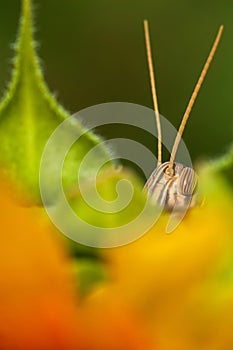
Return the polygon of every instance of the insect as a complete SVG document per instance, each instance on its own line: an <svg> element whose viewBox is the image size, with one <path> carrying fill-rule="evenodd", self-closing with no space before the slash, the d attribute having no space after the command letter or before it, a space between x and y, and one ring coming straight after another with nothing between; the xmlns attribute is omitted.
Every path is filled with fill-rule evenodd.
<svg viewBox="0 0 233 350"><path fill-rule="evenodd" d="M194 170L191 168L175 162L175 157L184 129L197 96L218 46L223 30L223 26L220 26L212 47L190 99L181 122L180 126L175 139L169 161L162 163L162 137L158 105L152 56L148 21L144 19L144 30L147 56L150 79L153 102L157 128L158 132L158 158L156 167L145 184L144 191L147 192L150 199L153 204L157 204L168 211L179 212L185 211L191 206L196 206L196 200L197 176Z"/></svg>

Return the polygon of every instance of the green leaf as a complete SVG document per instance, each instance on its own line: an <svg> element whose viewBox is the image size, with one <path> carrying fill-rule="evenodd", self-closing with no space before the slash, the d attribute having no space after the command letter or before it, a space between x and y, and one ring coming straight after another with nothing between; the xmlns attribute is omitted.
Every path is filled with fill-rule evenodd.
<svg viewBox="0 0 233 350"><path fill-rule="evenodd" d="M233 171L233 146L231 146L228 151L223 155L213 160L208 162L202 166L200 168L200 172L203 173L203 172L208 174L208 176L213 176L211 175L217 174L221 176L223 178L228 181L228 182L233 188L233 175L232 177Z"/></svg>
<svg viewBox="0 0 233 350"><path fill-rule="evenodd" d="M56 202L56 206L47 206L47 210L52 220L63 233L76 242L92 247L99 248L105 248L127 244L138 238L150 228L159 217L161 210L148 202L143 190L143 186L140 180L131 172L125 169L117 169L112 167L102 171L96 179L92 179L78 187L74 188L66 199L62 198Z"/></svg>
<svg viewBox="0 0 233 350"><path fill-rule="evenodd" d="M44 80L39 61L36 52L36 44L33 38L33 25L31 4L31 0L22 0L22 13L19 33L16 45L16 56L14 60L14 65L12 78L7 91L0 105L0 160L4 170L8 176L17 181L20 191L26 190L26 193L30 194L29 199L31 203L40 203L39 180L39 169L41 156L46 142L51 134L60 123L69 117L69 113L62 107L58 103L54 97L50 92ZM71 186L76 180L77 168L84 154L95 145L99 143L100 139L88 132L82 138L78 146L73 148L65 163L65 169L63 177L64 185L67 187ZM52 179L55 168L52 166L48 168L48 186L52 183ZM51 158L56 164L56 157L57 149L51 149ZM77 122L75 126L83 133L86 130ZM106 150L102 148L102 154L106 159Z"/></svg>
<svg viewBox="0 0 233 350"><path fill-rule="evenodd" d="M79 261L75 260L73 262L73 269L78 292L83 297L87 296L91 291L93 289L97 286L104 283L109 280L109 273L108 273L106 264L100 261L91 259L79 259Z"/></svg>
<svg viewBox="0 0 233 350"><path fill-rule="evenodd" d="M80 192L80 188L74 189L73 193L69 196L68 200L71 207L74 211L81 219L89 224L97 227L114 228L122 225L126 225L138 217L143 209L146 201L146 197L142 191L143 186L137 177L131 172L125 168L124 169L120 168L118 169L110 168L100 174L95 183L92 181L83 185L82 193ZM100 197L96 198L96 192Z"/></svg>

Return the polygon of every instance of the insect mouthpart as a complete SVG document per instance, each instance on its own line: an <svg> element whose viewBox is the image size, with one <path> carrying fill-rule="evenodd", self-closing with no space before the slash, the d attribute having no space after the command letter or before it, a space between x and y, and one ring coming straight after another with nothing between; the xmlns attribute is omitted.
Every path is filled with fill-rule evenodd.
<svg viewBox="0 0 233 350"><path fill-rule="evenodd" d="M197 176L194 170L179 163L174 163L173 168L173 175L167 174L171 162L165 162L160 165L154 170L146 183L144 188L148 195L152 204L156 204L163 208L167 211L182 211L186 208L195 206L196 202L196 196L194 196L197 188Z"/></svg>

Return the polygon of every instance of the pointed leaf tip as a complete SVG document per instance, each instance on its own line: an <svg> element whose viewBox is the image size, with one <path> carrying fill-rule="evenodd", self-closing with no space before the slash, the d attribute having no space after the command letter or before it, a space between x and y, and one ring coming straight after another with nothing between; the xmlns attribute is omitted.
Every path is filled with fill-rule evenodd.
<svg viewBox="0 0 233 350"><path fill-rule="evenodd" d="M16 48L16 56L14 62L13 75L6 94L0 104L0 163L9 177L16 181L20 191L26 191L30 196L30 202L35 203L40 203L39 178L39 174L40 162L44 147L49 137L59 124L70 115L58 103L54 97L50 92L44 80L35 48L33 33L32 4L30 0L22 0L22 14ZM64 182L68 187L76 180L77 168L80 163L84 153L99 142L98 138L94 136L89 132L82 138L76 151L73 151L67 162L66 171L64 177ZM51 158L56 164L57 154L57 149L51 149ZM52 177L54 169L52 166L48 169L48 183L52 181ZM77 127L84 132L84 128L76 121ZM104 157L106 157L106 150L103 148ZM52 173L49 170L53 168Z"/></svg>

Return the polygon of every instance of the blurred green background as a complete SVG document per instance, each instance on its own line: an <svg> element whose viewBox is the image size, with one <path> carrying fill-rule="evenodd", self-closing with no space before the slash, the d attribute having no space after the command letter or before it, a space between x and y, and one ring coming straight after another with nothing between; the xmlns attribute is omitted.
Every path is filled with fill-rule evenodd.
<svg viewBox="0 0 233 350"><path fill-rule="evenodd" d="M46 80L52 92L56 93L59 101L72 113L89 106L105 102L118 101L130 102L152 107L152 103L145 51L142 20L146 17L150 23L152 43L155 57L156 75L160 112L178 128L182 115L220 24L225 24L223 39L194 108L184 138L193 159L216 156L226 151L233 138L233 0L216 1L199 0L191 1L179 0L175 1L167 0L120 0L116 1L106 0L34 0L36 27L36 39L39 43L38 51L41 58ZM13 51L10 44L14 43L17 31L20 12L20 0L0 0L0 91L3 92L10 78ZM107 137L112 133L112 126L107 130L103 130L102 134ZM156 141L151 139L151 148L156 147Z"/></svg>

